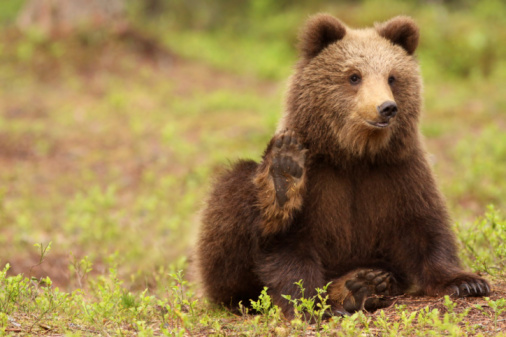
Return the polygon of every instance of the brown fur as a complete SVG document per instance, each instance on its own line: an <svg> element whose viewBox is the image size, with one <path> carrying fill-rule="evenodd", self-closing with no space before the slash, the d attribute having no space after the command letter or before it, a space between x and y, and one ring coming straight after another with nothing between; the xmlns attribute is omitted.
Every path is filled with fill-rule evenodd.
<svg viewBox="0 0 506 337"><path fill-rule="evenodd" d="M295 282L303 280L307 296L314 296L317 288L333 281L329 291L334 310L373 310L387 303L368 298L395 295L409 291L424 295L439 296L445 294L464 296L480 296L489 294L489 283L476 275L464 272L461 268L447 210L426 158L418 130L422 88L417 61L412 57L418 42L418 29L410 18L398 17L370 29L352 30L329 15L318 15L310 19L300 38L301 57L290 85L285 113L278 130L265 151L262 162L238 161L216 183L205 210L197 247L198 267L206 294L213 301L234 307L241 301L246 306L266 285L274 301L289 318L293 315L293 308L281 295L301 296ZM392 118L381 115L379 106L385 102L396 102L397 114Z"/></svg>

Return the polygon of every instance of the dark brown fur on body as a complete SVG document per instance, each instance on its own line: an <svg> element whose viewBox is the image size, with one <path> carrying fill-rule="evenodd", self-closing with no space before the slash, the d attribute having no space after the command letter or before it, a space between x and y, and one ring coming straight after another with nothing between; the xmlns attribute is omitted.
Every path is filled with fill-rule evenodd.
<svg viewBox="0 0 506 337"><path fill-rule="evenodd" d="M370 29L351 30L330 15L319 15L310 19L301 37L301 57L292 80L287 99L287 107L278 131L266 149L261 163L239 161L217 180L205 211L197 249L198 267L206 295L213 301L235 308L241 300L246 306L266 285L274 301L288 318L293 315L293 308L281 295L301 296L295 282L303 280L306 296L313 297L318 289L332 281L329 291L334 311L373 310L388 304L388 297L408 292L426 295L482 296L491 292L488 283L480 277L463 271L458 260L456 246L444 200L438 190L421 144L418 128L422 87L417 63L412 55L418 43L418 29L410 18L398 17ZM385 102L395 106L395 110L381 110Z"/></svg>

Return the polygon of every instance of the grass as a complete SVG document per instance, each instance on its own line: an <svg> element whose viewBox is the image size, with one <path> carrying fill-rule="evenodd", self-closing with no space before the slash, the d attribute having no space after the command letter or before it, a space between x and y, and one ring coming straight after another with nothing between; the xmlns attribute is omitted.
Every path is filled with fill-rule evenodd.
<svg viewBox="0 0 506 337"><path fill-rule="evenodd" d="M8 25L20 2L0 3L0 42L0 245L0 331L5 334L128 335L379 335L500 335L505 328L506 200L505 166L506 158L506 100L502 83L506 73L504 33L503 3L496 1L482 1L454 9L434 3L421 5L414 1L385 6L376 1L336 5L322 1L314 5L292 7L270 14L268 2L259 2L242 16L220 21L220 27L193 29L162 17L149 23L134 19L138 29L156 36L170 52L152 56L99 30L88 36L53 40L33 32L22 37ZM421 124L440 184L452 211L465 265L491 279L494 291L489 299L438 299L399 297L395 306L375 313L359 313L347 318L336 317L311 326L299 317L290 322L284 320L265 293L254 302L256 310L235 316L199 297L187 262L199 223L198 216L213 177L228 161L241 157L258 160L274 131L281 112L284 87L296 59L294 47L297 30L308 14L328 10L352 26L366 25L402 12L414 16L423 30L418 54L425 81L425 112ZM293 305L306 307L317 318L321 308L311 306L311 298Z"/></svg>

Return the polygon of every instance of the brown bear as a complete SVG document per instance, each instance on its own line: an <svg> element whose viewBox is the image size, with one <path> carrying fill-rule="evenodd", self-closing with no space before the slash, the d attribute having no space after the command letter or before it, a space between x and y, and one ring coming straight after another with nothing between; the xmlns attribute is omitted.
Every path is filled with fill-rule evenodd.
<svg viewBox="0 0 506 337"><path fill-rule="evenodd" d="M331 281L328 292L333 311L343 314L359 310L373 310L387 305L389 297L406 293L434 296L484 296L491 292L486 280L461 268L445 202L436 185L418 130L422 84L417 61L413 55L418 44L419 29L411 18L401 16L367 29L351 29L332 16L320 14L309 19L300 37L300 58L289 86L285 111L277 133L269 143L260 163L249 160L238 161L217 180L206 207L197 247L197 266L205 292L212 301L234 308L242 301L245 306L258 296L263 287L268 287L268 292L287 318L293 317L294 307L281 295L301 296L297 281L302 280L307 298Z"/></svg>

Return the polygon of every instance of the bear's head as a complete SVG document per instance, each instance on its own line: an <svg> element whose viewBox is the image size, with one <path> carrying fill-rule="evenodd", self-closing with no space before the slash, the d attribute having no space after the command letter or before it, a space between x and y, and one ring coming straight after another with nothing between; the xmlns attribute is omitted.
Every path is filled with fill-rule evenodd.
<svg viewBox="0 0 506 337"><path fill-rule="evenodd" d="M418 121L420 112L422 87L418 64L413 55L418 43L419 31L413 20L407 17L397 17L368 29L350 29L331 15L319 14L309 19L300 37L300 47L301 57L291 81L287 97L286 110L279 127L294 129L311 152L341 161L346 158L370 158L374 160L384 157L402 157L411 150L418 141Z"/></svg>

